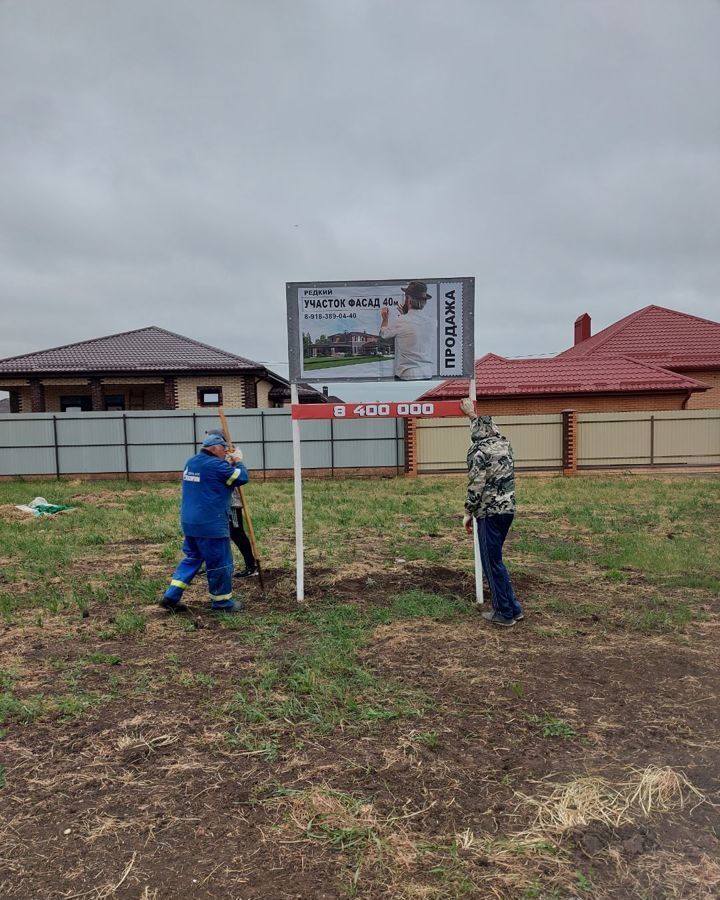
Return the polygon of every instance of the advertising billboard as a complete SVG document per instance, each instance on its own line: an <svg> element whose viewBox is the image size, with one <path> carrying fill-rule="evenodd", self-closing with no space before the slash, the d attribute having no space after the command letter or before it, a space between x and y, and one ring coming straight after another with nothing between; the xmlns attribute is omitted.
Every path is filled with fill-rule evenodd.
<svg viewBox="0 0 720 900"><path fill-rule="evenodd" d="M474 277L331 282L295 282L286 284L289 346L290 379L291 383L329 381L409 381L472 377L474 354Z"/></svg>

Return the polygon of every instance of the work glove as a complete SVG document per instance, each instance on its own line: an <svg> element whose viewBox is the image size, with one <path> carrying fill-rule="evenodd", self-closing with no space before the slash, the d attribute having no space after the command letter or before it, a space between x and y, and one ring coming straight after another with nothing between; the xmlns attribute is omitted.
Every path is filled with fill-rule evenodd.
<svg viewBox="0 0 720 900"><path fill-rule="evenodd" d="M475 409L475 405L473 401L468 397L464 398L460 401L460 406L463 414L471 418L476 416Z"/></svg>
<svg viewBox="0 0 720 900"><path fill-rule="evenodd" d="M241 463L243 459L243 454L241 449L237 448L228 453L227 458L228 462L232 463L237 464Z"/></svg>
<svg viewBox="0 0 720 900"><path fill-rule="evenodd" d="M472 516L466 512L463 518L463 526L465 530L468 534L472 534Z"/></svg>

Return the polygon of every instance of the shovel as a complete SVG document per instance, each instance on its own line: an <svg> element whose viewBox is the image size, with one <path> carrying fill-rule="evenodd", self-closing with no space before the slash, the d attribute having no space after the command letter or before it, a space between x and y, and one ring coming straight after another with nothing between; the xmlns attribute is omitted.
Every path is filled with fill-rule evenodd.
<svg viewBox="0 0 720 900"><path fill-rule="evenodd" d="M265 591L261 562L259 557L250 511L241 485L236 488L239 495L247 524L248 534L253 553L257 567L261 591ZM231 452L234 450L230 435L229 427L222 406L219 409L219 415L225 440Z"/></svg>

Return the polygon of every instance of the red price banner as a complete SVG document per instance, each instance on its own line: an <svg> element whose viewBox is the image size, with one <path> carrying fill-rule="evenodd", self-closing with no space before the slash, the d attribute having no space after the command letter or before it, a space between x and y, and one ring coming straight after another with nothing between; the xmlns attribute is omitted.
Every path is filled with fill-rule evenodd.
<svg viewBox="0 0 720 900"><path fill-rule="evenodd" d="M446 401L381 402L346 404L301 404L292 406L292 418L300 420L311 419L324 419L401 418L461 417L460 400Z"/></svg>

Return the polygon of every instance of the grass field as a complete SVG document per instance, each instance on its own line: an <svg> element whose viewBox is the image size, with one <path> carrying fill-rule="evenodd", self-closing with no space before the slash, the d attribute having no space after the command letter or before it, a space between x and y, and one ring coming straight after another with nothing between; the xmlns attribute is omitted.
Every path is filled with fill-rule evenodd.
<svg viewBox="0 0 720 900"><path fill-rule="evenodd" d="M545 479L523 478L518 483L519 511L506 548L507 561L528 617L510 630L490 629L473 607L472 548L461 529L462 478L311 481L305 484L307 603L299 609L294 600L294 545L291 483L253 484L247 488L268 584L240 583L247 609L237 617L208 613L204 577L187 592L192 614L170 617L155 606L179 555L179 485L113 482L1 483L0 490L0 893L3 898L122 900L329 898L710 898L720 896L720 757L718 635L720 604L720 479L710 477ZM38 494L76 509L51 519L30 519L13 508Z"/></svg>

